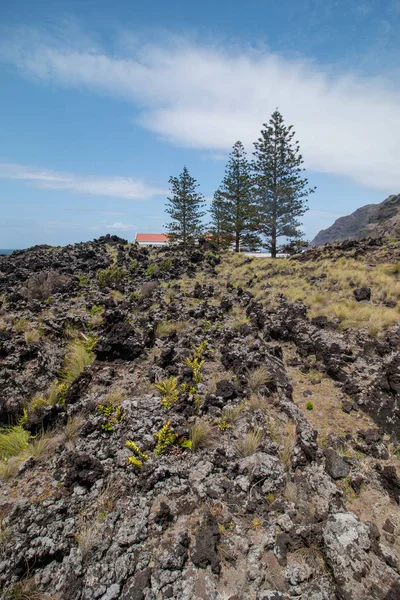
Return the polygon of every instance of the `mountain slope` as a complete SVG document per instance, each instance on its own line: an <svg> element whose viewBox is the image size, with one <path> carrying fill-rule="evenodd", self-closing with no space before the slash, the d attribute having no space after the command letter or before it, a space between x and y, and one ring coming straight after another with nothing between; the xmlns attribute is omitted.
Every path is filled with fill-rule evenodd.
<svg viewBox="0 0 400 600"><path fill-rule="evenodd" d="M379 205L371 204L361 207L351 214L338 219L328 228L319 232L312 242L312 245L322 245L329 242L350 239L360 239L364 237L377 237L384 236L399 237L400 233L400 195L391 195Z"/></svg>

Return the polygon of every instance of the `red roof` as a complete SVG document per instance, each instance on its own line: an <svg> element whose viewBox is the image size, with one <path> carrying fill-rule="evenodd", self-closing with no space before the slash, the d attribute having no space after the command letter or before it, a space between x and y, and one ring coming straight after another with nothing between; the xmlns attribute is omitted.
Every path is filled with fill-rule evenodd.
<svg viewBox="0 0 400 600"><path fill-rule="evenodd" d="M165 234L142 233L137 233L136 236L136 241L139 242L168 242L168 236Z"/></svg>

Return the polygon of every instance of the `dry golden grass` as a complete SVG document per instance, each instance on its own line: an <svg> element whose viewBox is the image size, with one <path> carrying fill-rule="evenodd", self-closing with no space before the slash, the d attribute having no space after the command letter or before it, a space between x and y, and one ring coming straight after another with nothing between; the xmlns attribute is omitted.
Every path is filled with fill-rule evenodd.
<svg viewBox="0 0 400 600"><path fill-rule="evenodd" d="M101 524L97 518L90 519L83 519L80 525L79 532L75 535L81 554L83 561L88 557L95 546L101 539L100 532Z"/></svg>
<svg viewBox="0 0 400 600"><path fill-rule="evenodd" d="M361 411L346 413L342 410L341 400L338 396L339 390L331 379L323 374L318 373L318 382L316 382L317 373L301 373L298 368L288 366L288 372L293 388L293 400L306 416L312 427L318 431L318 443L323 446L331 432L339 437L345 437L347 433L354 434L356 430L374 428L375 426L371 418ZM307 411L306 404L310 399L313 401L314 407L312 411ZM310 397L304 397L304 391L311 389L314 394ZM289 356L288 351L285 356Z"/></svg>
<svg viewBox="0 0 400 600"><path fill-rule="evenodd" d="M24 334L24 338L27 344L30 344L35 343L39 341L41 337L41 332L37 329L28 329Z"/></svg>
<svg viewBox="0 0 400 600"><path fill-rule="evenodd" d="M20 332L20 331L25 332L30 328L30 324L26 318L22 317L21 317L14 322L14 330Z"/></svg>
<svg viewBox="0 0 400 600"><path fill-rule="evenodd" d="M271 380L271 375L269 371L265 366L261 365L252 371L249 372L248 377L248 386L251 394L257 394L261 390L263 386Z"/></svg>
<svg viewBox="0 0 400 600"><path fill-rule="evenodd" d="M64 430L65 439L69 442L74 442L78 436L79 430L84 425L85 420L83 415L76 415L76 416L68 418L68 420Z"/></svg>
<svg viewBox="0 0 400 600"><path fill-rule="evenodd" d="M5 596L4 596L6 600L55 600L55 596L52 596L46 593L39 592L34 578L30 577L22 580L15 584L5 590Z"/></svg>
<svg viewBox="0 0 400 600"><path fill-rule="evenodd" d="M69 348L65 358L65 366L62 379L65 383L70 384L78 377L85 367L92 363L94 359L94 354L88 351L82 346L78 344L72 343Z"/></svg>
<svg viewBox="0 0 400 600"><path fill-rule="evenodd" d="M207 446L211 443L210 433L211 435L211 425L206 421L201 419L197 419L195 423L191 426L190 431L191 450L194 451Z"/></svg>
<svg viewBox="0 0 400 600"><path fill-rule="evenodd" d="M155 331L156 337L160 337L162 338L167 336L174 331L177 331L178 334L182 334L186 331L188 327L188 323L184 321L166 321L168 322L163 321L158 323Z"/></svg>
<svg viewBox="0 0 400 600"><path fill-rule="evenodd" d="M111 290L110 293L110 295L117 304L123 301L124 299L124 294L118 290Z"/></svg>
<svg viewBox="0 0 400 600"><path fill-rule="evenodd" d="M365 328L372 336L400 321L400 263L369 263L370 258L341 257L337 260L320 259L308 263L287 259L252 258L226 253L222 262L217 268L221 282L231 281L235 285L245 286L250 278L255 282L252 290L258 300L263 300L267 295L270 306L281 292L291 301L301 300L310 308L309 317L324 315L330 318L339 319L342 329L354 329ZM364 286L372 288L372 301L368 303L359 303L355 301L353 292L355 288ZM393 303L393 308L384 304ZM270 287L265 291L267 281Z"/></svg>
<svg viewBox="0 0 400 600"><path fill-rule="evenodd" d="M118 406L119 405L128 397L128 394L125 389L117 387L118 388L116 388L106 395L102 402L103 404L108 405Z"/></svg>
<svg viewBox="0 0 400 600"><path fill-rule="evenodd" d="M237 441L234 446L235 449L238 454L243 457L247 457L255 453L259 447L263 439L264 435L262 429L258 428L257 429L253 429L247 432L244 437Z"/></svg>
<svg viewBox="0 0 400 600"><path fill-rule="evenodd" d="M247 408L253 413L260 409L263 414L265 414L269 411L270 405L268 399L260 394L252 394L246 404Z"/></svg>
<svg viewBox="0 0 400 600"><path fill-rule="evenodd" d="M225 418L226 422L231 424L235 423L241 413L246 407L246 402L242 402L240 405L233 407L234 406L229 407L225 407L222 413L222 417Z"/></svg>
<svg viewBox="0 0 400 600"><path fill-rule="evenodd" d="M6 460L0 460L0 479L5 480L10 479L16 475L21 464L21 458L17 456L18 457L12 457Z"/></svg>
<svg viewBox="0 0 400 600"><path fill-rule="evenodd" d="M49 456L54 453L55 449L62 443L63 439L63 434L59 432L50 430L39 435L34 438L29 445L26 451L26 454L32 456L36 460L44 457Z"/></svg>

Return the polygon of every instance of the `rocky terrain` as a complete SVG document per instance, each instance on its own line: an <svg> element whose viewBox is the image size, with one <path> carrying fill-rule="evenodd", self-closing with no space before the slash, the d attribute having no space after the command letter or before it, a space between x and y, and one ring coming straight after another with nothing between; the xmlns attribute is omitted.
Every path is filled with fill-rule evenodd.
<svg viewBox="0 0 400 600"><path fill-rule="evenodd" d="M324 230L321 230L313 240L311 244L315 246L319 246L334 241L340 241L348 239L361 239L365 237L379 237L386 236L396 238L400 238L400 195L391 195L381 203L377 204L372 204L361 207L348 216L341 217L334 222L332 226Z"/></svg>
<svg viewBox="0 0 400 600"><path fill-rule="evenodd" d="M400 327L398 323L400 288L400 245L379 240L327 245L282 262L222 253L205 240L186 254L179 248L143 248L111 235L94 241L61 248L39 246L0 258L0 598L72 600L288 600L295 597L304 600L394 600L400 598L400 443Z"/></svg>

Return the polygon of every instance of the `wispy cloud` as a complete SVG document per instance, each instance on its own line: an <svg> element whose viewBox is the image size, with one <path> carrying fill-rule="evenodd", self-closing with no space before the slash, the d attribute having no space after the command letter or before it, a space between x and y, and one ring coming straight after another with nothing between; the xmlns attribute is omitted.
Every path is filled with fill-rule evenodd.
<svg viewBox="0 0 400 600"><path fill-rule="evenodd" d="M388 191L398 191L400 187L400 92L395 83L375 78L366 78L350 72L339 74L328 67L324 68L306 60L288 59L261 49L206 46L188 40L170 39L157 45L119 44L117 53L106 52L86 39L69 41L65 35L47 37L44 33L26 30L4 34L0 47L0 59L12 64L25 75L62 86L87 89L132 101L140 109L138 123L174 144L220 153L228 150L237 139L241 139L249 149L258 136L261 125L278 105L287 121L294 124L308 168L315 171L344 176L365 186ZM133 197L143 194L130 179L114 179L110 183L114 195ZM87 190L93 188L92 182L84 179L81 185Z"/></svg>
<svg viewBox="0 0 400 600"><path fill-rule="evenodd" d="M85 208L74 208L73 210L71 209L65 209L71 212L78 213L91 214L95 214L113 216L122 216L128 214L124 212L114 211L104 210Z"/></svg>
<svg viewBox="0 0 400 600"><path fill-rule="evenodd" d="M160 195L165 196L169 191L148 184L143 181L130 178L116 177L85 176L81 175L47 170L34 167L10 163L0 163L0 178L24 180L38 188L68 191L82 194L108 196L134 200L146 199L151 197Z"/></svg>

